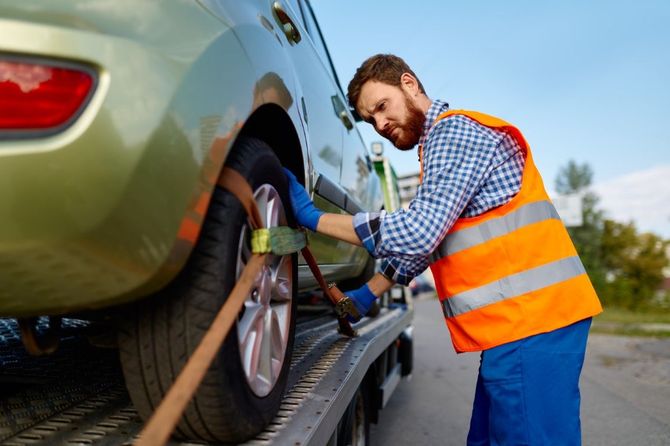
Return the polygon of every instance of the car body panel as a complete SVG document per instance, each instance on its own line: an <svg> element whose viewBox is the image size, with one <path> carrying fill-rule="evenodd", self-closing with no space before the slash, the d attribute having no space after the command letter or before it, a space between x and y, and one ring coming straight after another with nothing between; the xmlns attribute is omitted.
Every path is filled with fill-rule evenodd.
<svg viewBox="0 0 670 446"><path fill-rule="evenodd" d="M301 43L292 48L273 20L270 2L259 0L252 2L174 0L158 4L146 1L63 0L46 2L27 0L20 2L0 1L0 54L73 62L93 69L97 74L97 88L85 110L67 130L47 137L0 140L0 266L0 316L60 314L115 305L149 295L172 280L185 263L197 237L213 189L230 147L250 116L262 107L277 105L289 118L301 147L295 148L304 161L304 175L310 189L317 174L326 174L339 182L340 172L324 149L330 146L341 161L345 128L328 116L327 107L320 100L302 107L319 90L292 69L298 51L309 53ZM364 250L316 235L312 241L317 258L331 278L342 278L363 269ZM291 104L283 104L267 90L258 90L257 81L270 72L278 75L291 95ZM353 196L367 209L376 209L379 194L377 178L369 178L363 192ZM315 196L315 201L331 211L342 212ZM314 89L304 102L305 88Z"/></svg>

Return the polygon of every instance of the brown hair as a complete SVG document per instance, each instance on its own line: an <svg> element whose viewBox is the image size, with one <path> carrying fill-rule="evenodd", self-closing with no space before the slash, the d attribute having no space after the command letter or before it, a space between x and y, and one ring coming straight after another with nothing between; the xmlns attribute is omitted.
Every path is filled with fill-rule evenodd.
<svg viewBox="0 0 670 446"><path fill-rule="evenodd" d="M348 86L348 92L347 94L350 105L355 108L359 98L362 86L369 81L376 81L395 86L401 86L401 77L403 73L408 73L415 77L417 80L420 91L425 94L425 89L415 74L402 58L389 54L377 54L364 61L361 66L357 69L355 74Z"/></svg>

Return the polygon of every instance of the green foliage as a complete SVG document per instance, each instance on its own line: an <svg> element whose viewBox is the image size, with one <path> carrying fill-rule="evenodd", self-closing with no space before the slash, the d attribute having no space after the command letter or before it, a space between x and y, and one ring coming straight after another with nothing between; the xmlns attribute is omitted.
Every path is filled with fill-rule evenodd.
<svg viewBox="0 0 670 446"><path fill-rule="evenodd" d="M597 209L598 198L595 194L587 192L583 194L582 203L583 223L581 226L568 228L569 233L584 265L597 291L601 291L605 285L606 270L603 264L603 255L600 240L603 230L603 211Z"/></svg>
<svg viewBox="0 0 670 446"><path fill-rule="evenodd" d="M586 164L580 165L572 160L560 170L555 185L558 193L583 193L583 226L567 229L598 294L606 306L616 306L636 310L652 308L658 300L659 293L658 289L663 279L663 269L670 264L665 251L670 242L652 234L638 232L633 223L622 223L604 218L603 210L598 209L598 198L595 194L585 191L592 182L593 170Z"/></svg>
<svg viewBox="0 0 670 446"><path fill-rule="evenodd" d="M555 182L556 191L561 194L568 194L580 192L591 185L593 174L591 167L585 163L581 165L577 164L574 160L570 160L566 166L561 168Z"/></svg>
<svg viewBox="0 0 670 446"><path fill-rule="evenodd" d="M603 258L608 275L608 288L610 299L621 305L634 310L650 306L653 302L659 287L663 280L663 270L669 263L666 253L666 249L669 243L656 235L648 233L638 234L632 222L627 224L606 220L604 226L601 242Z"/></svg>
<svg viewBox="0 0 670 446"><path fill-rule="evenodd" d="M600 296L606 285L606 277L605 270L602 260L601 245L599 241L601 237L603 228L603 211L596 209L599 199L595 194L585 191L592 183L593 172L588 164L579 165L571 159L566 166L561 168L555 182L556 191L562 194L582 193L582 200L583 224L578 227L569 227L568 231L593 284Z"/></svg>

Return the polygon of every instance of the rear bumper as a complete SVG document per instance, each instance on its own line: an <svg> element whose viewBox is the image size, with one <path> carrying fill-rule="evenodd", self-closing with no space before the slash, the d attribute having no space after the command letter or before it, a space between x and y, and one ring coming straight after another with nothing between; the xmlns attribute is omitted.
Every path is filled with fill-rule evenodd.
<svg viewBox="0 0 670 446"><path fill-rule="evenodd" d="M98 74L98 85L87 107L73 124L61 133L43 138L0 141L0 283L0 316L23 316L64 313L119 304L154 291L170 280L183 265L194 243L193 237L180 238L186 221L197 229L201 223L216 175L226 153L220 149L212 159L211 144L218 131L236 127L232 123L226 127L217 115L210 118L216 125L208 145L202 144L202 132L213 125L188 98L202 102L204 85L185 91L183 86L198 76L198 59L227 28L202 11L193 1L191 21L204 21L196 26L206 36L186 48L177 48L178 55L150 43L91 29L0 19L3 39L0 43L0 53L75 61L91 67ZM234 51L224 45L235 45L234 37L219 45L219 51ZM157 37L147 30L147 41Z"/></svg>

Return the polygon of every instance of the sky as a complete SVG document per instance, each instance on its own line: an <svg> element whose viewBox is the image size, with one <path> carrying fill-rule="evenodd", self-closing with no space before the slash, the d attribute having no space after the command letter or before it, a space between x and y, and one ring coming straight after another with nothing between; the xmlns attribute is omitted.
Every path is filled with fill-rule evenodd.
<svg viewBox="0 0 670 446"><path fill-rule="evenodd" d="M430 98L446 100L452 108L476 110L500 117L519 127L529 142L536 162L551 193L560 168L570 160L589 164L594 172L594 187L608 216L620 221L634 221L639 229L654 232L670 238L670 46L670 2L666 0L563 1L559 2L473 0L469 1L311 0L344 90L361 62L375 53L393 53L405 59L423 84ZM384 140L385 154L390 157L399 175L419 171L415 152L401 153ZM359 128L366 143L383 140L368 124L358 123Z"/></svg>

